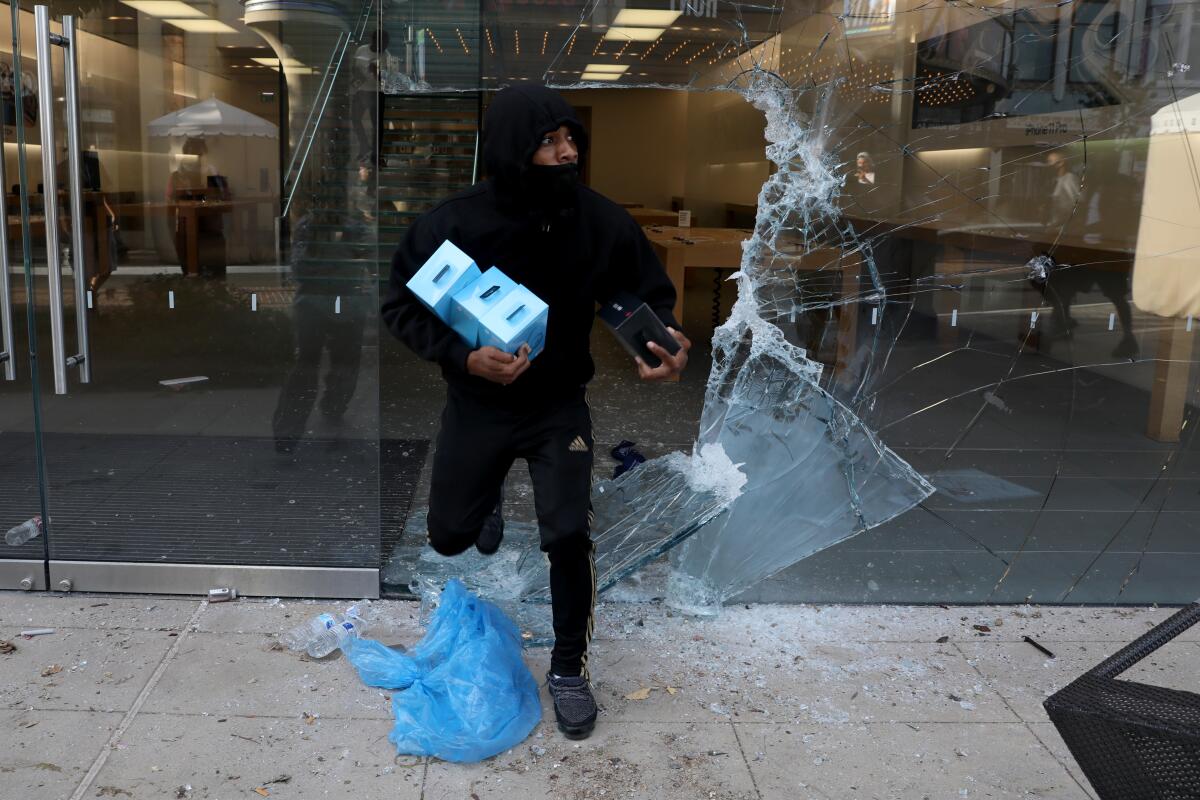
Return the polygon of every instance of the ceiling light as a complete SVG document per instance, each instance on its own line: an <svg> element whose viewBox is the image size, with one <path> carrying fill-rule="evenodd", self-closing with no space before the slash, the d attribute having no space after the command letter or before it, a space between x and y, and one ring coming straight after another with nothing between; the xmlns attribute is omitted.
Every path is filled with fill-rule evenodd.
<svg viewBox="0 0 1200 800"><path fill-rule="evenodd" d="M179 0L121 0L122 3L150 16L163 18L167 17L174 18L205 18L207 14Z"/></svg>
<svg viewBox="0 0 1200 800"><path fill-rule="evenodd" d="M609 40L625 40L651 42L657 39L665 32L664 28L612 27L605 31L603 38Z"/></svg>
<svg viewBox="0 0 1200 800"><path fill-rule="evenodd" d="M587 64L584 70L585 72L617 74L618 75L622 74L629 69L629 65L603 64Z"/></svg>
<svg viewBox="0 0 1200 800"><path fill-rule="evenodd" d="M111 21L130 21L134 19L134 17L126 16L109 16L107 19Z"/></svg>
<svg viewBox="0 0 1200 800"><path fill-rule="evenodd" d="M627 9L620 10L613 22L613 26L629 26L666 27L671 25L682 15L682 11L664 10Z"/></svg>
<svg viewBox="0 0 1200 800"><path fill-rule="evenodd" d="M581 80L588 81L614 81L618 80L622 77L621 74L594 72L590 72L584 71L581 76Z"/></svg>
<svg viewBox="0 0 1200 800"><path fill-rule="evenodd" d="M213 19L165 19L164 21L187 32L194 33L237 33L237 30L223 22Z"/></svg>
<svg viewBox="0 0 1200 800"><path fill-rule="evenodd" d="M253 57L251 60L259 64L270 67L277 67L281 64L281 59L270 57ZM296 59L291 57L282 59L282 65L286 67L304 67L303 63Z"/></svg>

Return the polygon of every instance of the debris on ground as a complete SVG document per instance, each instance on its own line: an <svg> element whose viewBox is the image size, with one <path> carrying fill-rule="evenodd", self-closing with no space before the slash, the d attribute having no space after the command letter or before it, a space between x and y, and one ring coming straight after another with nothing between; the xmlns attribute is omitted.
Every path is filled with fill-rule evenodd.
<svg viewBox="0 0 1200 800"><path fill-rule="evenodd" d="M1047 657L1052 659L1056 658L1055 654L1040 644L1030 637L1026 635L1027 636L1023 636L1023 641L1029 644L1047 656Z"/></svg>
<svg viewBox="0 0 1200 800"><path fill-rule="evenodd" d="M20 635L28 639L38 636L54 634L56 630L52 628L40 628L38 629L31 629L22 631Z"/></svg>
<svg viewBox="0 0 1200 800"><path fill-rule="evenodd" d="M625 695L625 699L635 701L643 701L649 698L653 688L648 687L644 687L635 691Z"/></svg>
<svg viewBox="0 0 1200 800"><path fill-rule="evenodd" d="M10 654L16 651L17 649L16 645L12 642L8 640L0 640L0 654Z"/></svg>
<svg viewBox="0 0 1200 800"><path fill-rule="evenodd" d="M49 677L62 671L62 666L57 664L53 664L44 668L41 672L41 677Z"/></svg>
<svg viewBox="0 0 1200 800"><path fill-rule="evenodd" d="M208 381L210 379L206 376L190 376L186 377L160 380L159 384L164 387L176 391L180 391L187 388L191 385Z"/></svg>

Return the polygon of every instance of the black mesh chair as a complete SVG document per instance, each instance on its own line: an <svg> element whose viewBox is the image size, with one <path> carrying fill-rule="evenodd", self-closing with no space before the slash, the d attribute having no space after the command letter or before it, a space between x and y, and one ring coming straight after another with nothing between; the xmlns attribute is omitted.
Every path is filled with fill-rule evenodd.
<svg viewBox="0 0 1200 800"><path fill-rule="evenodd" d="M1163 688L1117 679L1118 676L1200 621L1200 601L1183 609L1043 702L1047 713L1102 800L1200 800L1200 694ZM1200 685L1200 673L1192 675Z"/></svg>

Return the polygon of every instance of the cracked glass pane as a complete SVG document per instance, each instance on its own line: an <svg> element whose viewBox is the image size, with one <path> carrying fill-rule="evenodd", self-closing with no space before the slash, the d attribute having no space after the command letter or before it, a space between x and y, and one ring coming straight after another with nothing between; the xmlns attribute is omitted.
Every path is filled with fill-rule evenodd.
<svg viewBox="0 0 1200 800"><path fill-rule="evenodd" d="M687 539L723 514L740 495L747 479L741 465L733 464L720 442L699 447L696 454L690 458L676 453L647 462L611 481L605 481L593 486L593 507L595 516L591 535L596 547L597 592L602 593ZM546 602L550 600L549 569L546 559L526 557L522 562L520 580L524 600Z"/></svg>
<svg viewBox="0 0 1200 800"><path fill-rule="evenodd" d="M409 91L429 96L479 94L528 80L553 85L592 115L591 185L619 201L628 200L689 304L713 281L713 320L684 308L684 325L711 358L702 415L690 436L698 445L719 444L747 481L724 512L688 536L656 517L635 548L609 552L615 575L674 546L672 584L679 604L705 608L729 598L823 601L1184 602L1195 598L1200 555L1194 531L1196 504L1194 325L1200 294L1194 258L1200 194L1193 129L1200 125L1200 77L1191 68L1196 6L1183 2L927 3L910 0L762 3L717 2L539 3L511 0L466 7L406 3L409 34L403 50ZM650 510L671 502L678 488L650 473L640 500ZM691 211L691 228L671 224L675 206Z"/></svg>

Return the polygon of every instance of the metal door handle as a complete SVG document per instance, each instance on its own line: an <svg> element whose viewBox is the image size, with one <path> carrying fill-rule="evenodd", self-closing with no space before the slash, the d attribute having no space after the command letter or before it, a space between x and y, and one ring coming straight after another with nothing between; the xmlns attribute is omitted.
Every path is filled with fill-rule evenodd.
<svg viewBox="0 0 1200 800"><path fill-rule="evenodd" d="M49 7L37 4L34 8L39 114L43 178L43 202L46 237L53 375L56 394L67 394L67 367L81 365L87 370L86 305L77 301L84 296L83 241L82 203L79 146L77 79L77 58L74 45L74 18L69 16L64 17L64 36L51 34ZM75 260L78 331L83 352L68 359L66 354L58 214L58 200L55 157L56 147L53 114L53 91L51 49L55 45L66 47L67 118L69 147L68 161L73 242L72 248Z"/></svg>
<svg viewBox="0 0 1200 800"><path fill-rule="evenodd" d="M3 125L0 125L0 219L3 223L3 229L0 233L0 362L2 362L5 380L11 381L15 380L15 346L10 283L11 279L8 245L8 236L7 179L3 154Z"/></svg>
<svg viewBox="0 0 1200 800"><path fill-rule="evenodd" d="M72 248L78 354L66 360L70 366L79 365L79 379L82 384L90 383L91 373L90 349L88 331L87 299L88 283L84 241L84 212L82 174L82 141L79 106L78 37L76 31L76 18L71 15L64 15L63 19L65 99L68 140L68 161L73 243ZM97 247L106 247L106 231L96 229Z"/></svg>

